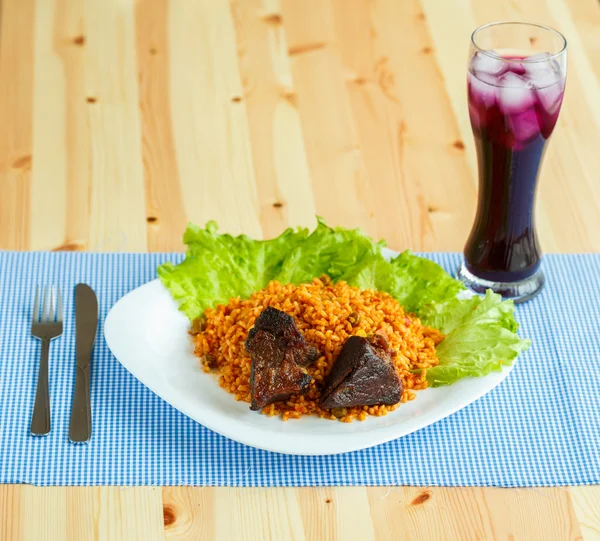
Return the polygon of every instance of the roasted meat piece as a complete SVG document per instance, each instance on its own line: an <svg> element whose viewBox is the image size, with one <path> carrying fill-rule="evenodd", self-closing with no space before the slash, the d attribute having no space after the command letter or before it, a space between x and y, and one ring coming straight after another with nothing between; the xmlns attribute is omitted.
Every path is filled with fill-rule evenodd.
<svg viewBox="0 0 600 541"><path fill-rule="evenodd" d="M401 398L403 389L402 382L392 361L387 342L383 336L375 335L369 339L358 336L352 336L346 342L325 381L325 387L322 394L321 405L325 408L340 408L356 406L367 406L379 404L393 405L399 402Z"/></svg>
<svg viewBox="0 0 600 541"><path fill-rule="evenodd" d="M268 306L260 315L255 322L253 329L251 329L248 336L248 340L251 340L254 334L261 330L273 335L277 339L280 349L286 352L286 357L301 366L308 367L319 358L319 352L313 347L308 344L298 329L292 316L289 315L284 312Z"/></svg>
<svg viewBox="0 0 600 541"><path fill-rule="evenodd" d="M258 317L245 342L245 347L252 359L250 379L251 397L251 410L259 410L273 402L287 399L292 395L302 394L307 391L313 378L306 373L306 368L320 356L316 349L307 344L291 316L268 306Z"/></svg>

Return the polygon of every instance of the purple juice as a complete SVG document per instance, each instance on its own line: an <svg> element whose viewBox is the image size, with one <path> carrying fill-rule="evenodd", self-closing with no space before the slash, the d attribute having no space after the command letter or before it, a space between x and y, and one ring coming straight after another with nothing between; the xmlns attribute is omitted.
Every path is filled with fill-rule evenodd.
<svg viewBox="0 0 600 541"><path fill-rule="evenodd" d="M478 206L474 225L464 250L466 268L476 277L493 282L517 282L530 277L539 270L541 254L534 224L534 204L538 173L547 142L555 126L563 98L565 78L560 69L547 54L524 57L514 56L499 58L476 52L470 63L468 77L468 91L469 111L477 149L479 169L479 189Z"/></svg>

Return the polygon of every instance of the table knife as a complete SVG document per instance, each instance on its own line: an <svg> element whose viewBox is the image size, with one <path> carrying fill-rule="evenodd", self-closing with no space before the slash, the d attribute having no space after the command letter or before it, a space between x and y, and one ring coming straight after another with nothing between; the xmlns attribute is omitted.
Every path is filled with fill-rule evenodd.
<svg viewBox="0 0 600 541"><path fill-rule="evenodd" d="M90 399L90 367L92 350L97 330L98 320L98 302L94 292L87 284L77 284L76 289L76 381L70 421L69 437L72 442L86 442L91 438L92 425Z"/></svg>

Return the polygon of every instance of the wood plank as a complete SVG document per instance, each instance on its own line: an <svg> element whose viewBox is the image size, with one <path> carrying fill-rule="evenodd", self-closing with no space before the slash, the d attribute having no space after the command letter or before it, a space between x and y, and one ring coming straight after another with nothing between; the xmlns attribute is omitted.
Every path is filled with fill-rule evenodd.
<svg viewBox="0 0 600 541"><path fill-rule="evenodd" d="M0 511L3 519L0 523L0 541L34 540L54 540L65 539L71 541L102 540L111 541L142 539L152 541L162 541L164 537L162 514L161 490L153 487L35 487L27 485L0 485Z"/></svg>
<svg viewBox="0 0 600 541"><path fill-rule="evenodd" d="M167 540L175 539L180 541L215 538L215 525L217 518L215 514L215 498L214 489L201 487L169 487L162 490L164 533ZM224 520L231 521L230 515Z"/></svg>
<svg viewBox="0 0 600 541"><path fill-rule="evenodd" d="M30 250L44 250L53 249L64 244L66 236L67 160L65 144L66 139L65 126L65 91L61 57L55 45L56 3L37 0L35 4L34 78L35 82L33 97L33 153L34 159L32 165L30 207Z"/></svg>
<svg viewBox="0 0 600 541"><path fill-rule="evenodd" d="M60 66L51 65L42 68L57 86L52 105L64 115L62 119L55 118L59 134L58 141L62 138L64 147L62 151L51 157L47 150L48 161L52 160L57 174L60 167L60 160L64 157L65 163L62 172L67 178L57 180L60 186L66 185L66 210L64 228L64 239L53 249L76 250L90 249L90 208L91 186L90 136L88 122L88 110L90 106L85 74L87 43L88 37L85 31L85 3L66 0L55 0L53 49L61 62ZM41 226L35 230L35 235L43 235L40 240L35 240L40 244L50 242L44 237L50 234L40 231ZM58 145L59 143L49 144L49 139L40 139L39 143L40 147ZM43 168L40 172L38 186L46 180ZM53 4L39 0L47 9ZM59 237L58 233L52 233L52 241Z"/></svg>
<svg viewBox="0 0 600 541"><path fill-rule="evenodd" d="M422 18L421 6L416 0L400 3L392 1L373 3L357 0L349 7L346 2L336 2L335 18L354 116L358 129L361 151L369 176L369 188L376 196L376 217L379 235L397 249L429 250L434 249L461 250L471 225L475 206L475 191L464 151L465 145L455 120L433 53L432 42Z"/></svg>
<svg viewBox="0 0 600 541"><path fill-rule="evenodd" d="M293 83L286 36L282 23L281 9L277 0L234 0L231 5L236 32L240 74L245 95L231 97L233 103L245 103L255 173L262 229L266 238L273 237L289 226L315 226L315 210L309 169L306 164L306 157L297 105L297 98Z"/></svg>
<svg viewBox="0 0 600 541"><path fill-rule="evenodd" d="M319 2L309 9L297 2L283 2L283 19L289 39L289 48L293 53L294 79L307 147L307 157L313 173L317 211L336 223L362 226L373 235L386 238L392 247L422 249L444 246L448 249L461 249L474 211L475 194L467 164L462 152L464 145L452 120L452 110L444 97L442 81L429 54L431 47L423 25L418 23L421 13L416 3L378 3L374 11L370 11L371 4L362 1L334 4ZM431 134L444 151L435 154L444 158L442 164L427 159L427 155L438 149L426 140ZM424 92L431 114L425 119L421 108ZM328 204L334 197L341 200L341 204ZM363 20L370 20L369 25L360 25ZM414 74L413 78L405 77L404 73Z"/></svg>
<svg viewBox="0 0 600 541"><path fill-rule="evenodd" d="M336 45L331 1L311 0L307 1L283 0L281 6L281 14L287 38L288 53L291 58L293 81L301 122L308 165L310 167L316 211L332 224L353 227L360 226L373 235L378 234L375 218L373 195L369 189L367 174L361 154L356 125L353 118L339 51Z"/></svg>
<svg viewBox="0 0 600 541"><path fill-rule="evenodd" d="M553 540L582 539L573 507L570 502L568 492L563 489L506 489L484 488L436 488L394 487L394 488L368 488L372 519L376 527L377 539L515 539L548 541Z"/></svg>
<svg viewBox="0 0 600 541"><path fill-rule="evenodd" d="M71 541L94 539L98 538L99 528L99 512L98 507L100 492L102 490L108 490L95 487L70 487L64 489L66 496L66 510L67 528L66 537Z"/></svg>
<svg viewBox="0 0 600 541"><path fill-rule="evenodd" d="M33 92L33 66L34 0L4 0L0 6L0 127L0 194L0 249L27 249L29 245L29 214L32 159L32 114Z"/></svg>
<svg viewBox="0 0 600 541"><path fill-rule="evenodd" d="M479 505L490 513L490 521L495 536L500 539L506 539L512 535L516 538L517 532L520 539L559 540L581 540L581 534L576 515L567 490L563 488L537 488L512 490L498 489L472 489L478 492L480 498Z"/></svg>
<svg viewBox="0 0 600 541"><path fill-rule="evenodd" d="M286 489L242 489L175 487L163 489L161 506L161 491L151 487L127 488L110 487L54 488L16 486L1 488L0 502L3 512L19 513L23 505L28 511L28 520L21 523L22 536L17 522L4 529L5 538L68 539L216 539L348 539L350 535L362 539L463 539L468 538L545 540L582 539L574 507L569 498L569 492L587 492L585 505L579 502L583 532L591 539L598 533L597 486L578 489L499 489L489 488L345 487Z"/></svg>
<svg viewBox="0 0 600 541"><path fill-rule="evenodd" d="M461 140L465 143L465 155L470 168L472 181L477 182L477 161L475 149L472 139L472 132L468 112L466 88L466 75L470 37L472 33L481 23L476 20L471 0L454 0L443 2L437 2L433 0L419 0L422 7L422 16L418 16L426 27L432 43L432 53L455 117ZM456 17L456 13L460 13L460 17ZM453 24L447 24L450 19Z"/></svg>
<svg viewBox="0 0 600 541"><path fill-rule="evenodd" d="M174 144L170 114L169 66L172 61L167 37L168 17L168 0L152 0L136 3L136 49L138 66L140 113L142 125L142 147L145 181L147 234L149 251L177 251L183 249L182 236L186 226L186 218L179 181L179 174Z"/></svg>
<svg viewBox="0 0 600 541"><path fill-rule="evenodd" d="M600 486L581 486L577 487L570 487L568 490L571 497L571 501L576 514L583 537L587 541L600 539Z"/></svg>
<svg viewBox="0 0 600 541"><path fill-rule="evenodd" d="M87 510L93 512L96 519L94 537L100 540L115 541L137 539L152 541L162 541L164 537L162 514L161 489L156 487L97 487L93 508ZM69 489L80 491L81 489Z"/></svg>
<svg viewBox="0 0 600 541"><path fill-rule="evenodd" d="M61 496L66 497L65 528L55 539L66 539L74 541L92 540L113 541L136 539L155 541L162 541L164 537L161 516L161 490L154 487L68 487L60 489ZM42 494L49 489L30 487L33 491Z"/></svg>
<svg viewBox="0 0 600 541"><path fill-rule="evenodd" d="M377 529L377 538L382 540L403 539L459 539L463 538L484 539L493 539L487 512L479 512L475 495L477 489L464 489L458 488L448 492L443 488L394 487L390 488L368 488L369 500L373 521Z"/></svg>
<svg viewBox="0 0 600 541"><path fill-rule="evenodd" d="M571 14L571 18L583 45L585 49L585 53L590 62L590 67L593 71L596 78L600 78L600 34L597 30L600 25L600 5L596 2L592 0L583 1L577 0L564 0Z"/></svg>
<svg viewBox="0 0 600 541"><path fill-rule="evenodd" d="M306 539L313 540L324 539L341 541L349 539L359 539L367 541L378 539L375 534L367 496L367 489L363 487L320 487L296 489L301 509Z"/></svg>
<svg viewBox="0 0 600 541"><path fill-rule="evenodd" d="M18 485L0 485L0 517L3 517L0 521L0 541L20 541L23 537L21 525L20 486Z"/></svg>
<svg viewBox="0 0 600 541"><path fill-rule="evenodd" d="M170 56L176 60L170 63L170 89L173 129L181 186L187 218L201 226L209 219L218 220L222 230L232 233L245 233L260 239L261 234L256 186L249 139L245 104L233 99L244 95L239 72L233 21L227 2L171 2L169 6L168 29Z"/></svg>
<svg viewBox="0 0 600 541"><path fill-rule="evenodd" d="M554 166L556 173L552 178L553 182L548 188L553 190L551 216L560 216L568 209L573 219L572 224L559 223L555 220L555 233L558 238L562 238L563 250L576 251L600 251L600 240L595 232L600 230L600 215L597 210L600 203L600 186L598 182L598 171L600 167L600 155L592 141L600 136L600 112L597 107L597 97L600 92L600 80L594 71L576 27L564 0L547 0L546 4L554 22L553 26L559 28L568 38L569 65L566 91L562 110L553 140L547 154L547 171ZM574 190L571 181L576 176L579 180ZM570 228L570 233L566 235L566 227ZM600 12L600 5L596 5Z"/></svg>
<svg viewBox="0 0 600 541"><path fill-rule="evenodd" d="M221 488L213 488L210 492L215 501L215 532L214 539L238 539L246 541L259 541L264 539L301 541L305 538L303 530L299 506L294 491L281 488L245 488L241 489Z"/></svg>
<svg viewBox="0 0 600 541"><path fill-rule="evenodd" d="M86 28L85 55L85 81L87 93L87 118L90 141L90 234L89 249L97 251L142 251L147 249L146 221L140 123L138 104L139 95L136 74L135 34L134 25L134 4L132 0L111 0L100 3L94 0L86 0L84 24Z"/></svg>
<svg viewBox="0 0 600 541"><path fill-rule="evenodd" d="M43 489L26 485L21 485L18 490L21 511L20 515L23 540L50 540L64 538L68 528L67 519L67 501L65 488L59 487L47 487Z"/></svg>

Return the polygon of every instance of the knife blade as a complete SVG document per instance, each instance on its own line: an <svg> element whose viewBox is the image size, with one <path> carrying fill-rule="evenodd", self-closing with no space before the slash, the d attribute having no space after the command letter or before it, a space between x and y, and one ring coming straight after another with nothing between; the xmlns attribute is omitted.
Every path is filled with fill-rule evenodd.
<svg viewBox="0 0 600 541"><path fill-rule="evenodd" d="M69 437L72 442L87 442L91 436L92 426L90 397L90 386L91 356L98 325L98 303L95 293L88 285L79 283L76 287L75 297L76 301L76 374L75 392L72 406L69 431Z"/></svg>

